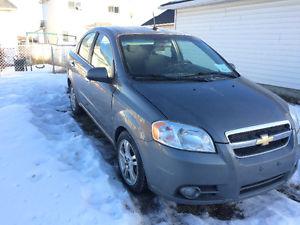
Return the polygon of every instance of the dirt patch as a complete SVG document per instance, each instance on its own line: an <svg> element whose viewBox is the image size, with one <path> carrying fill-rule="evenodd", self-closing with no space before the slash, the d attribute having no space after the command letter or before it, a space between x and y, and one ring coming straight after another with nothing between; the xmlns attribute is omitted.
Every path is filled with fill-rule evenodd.
<svg viewBox="0 0 300 225"><path fill-rule="evenodd" d="M192 214L198 216L202 215L206 213L211 217L221 220L226 220L224 221L235 219L244 219L245 217L242 210L239 208L237 204L218 204L220 205L200 206L179 205L177 207L177 212L181 213L185 213Z"/></svg>
<svg viewBox="0 0 300 225"><path fill-rule="evenodd" d="M300 202L300 184L299 184L289 183L291 184L287 184L282 187L282 188L276 190L284 194L289 198L297 202Z"/></svg>
<svg viewBox="0 0 300 225"><path fill-rule="evenodd" d="M149 191L144 192L146 193L138 194L134 194L132 197L137 206L140 210L141 213L145 215L157 212L160 208L161 205L160 204L156 195Z"/></svg>

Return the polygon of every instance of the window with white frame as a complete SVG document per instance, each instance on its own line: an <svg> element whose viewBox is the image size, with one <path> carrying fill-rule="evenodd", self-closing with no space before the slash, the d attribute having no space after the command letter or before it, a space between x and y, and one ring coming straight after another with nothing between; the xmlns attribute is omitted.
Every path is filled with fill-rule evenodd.
<svg viewBox="0 0 300 225"><path fill-rule="evenodd" d="M119 6L108 6L108 12L113 13L119 13L120 9L119 11Z"/></svg>
<svg viewBox="0 0 300 225"><path fill-rule="evenodd" d="M81 10L81 2L79 1L68 1L68 6L70 9L77 10Z"/></svg>

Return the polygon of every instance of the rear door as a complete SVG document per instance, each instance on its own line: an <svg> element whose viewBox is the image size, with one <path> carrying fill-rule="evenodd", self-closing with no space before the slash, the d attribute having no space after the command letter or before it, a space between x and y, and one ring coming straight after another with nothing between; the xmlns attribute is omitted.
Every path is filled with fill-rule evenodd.
<svg viewBox="0 0 300 225"><path fill-rule="evenodd" d="M90 110L91 108L91 104L89 99L88 96L89 80L87 78L87 72L92 66L90 65L91 49L94 43L96 36L97 33L93 32L92 33L88 33L81 41L77 50L76 54L71 54L70 57L71 57L70 62L70 69L72 72L73 77L73 81L75 86L76 93L80 103L87 109Z"/></svg>

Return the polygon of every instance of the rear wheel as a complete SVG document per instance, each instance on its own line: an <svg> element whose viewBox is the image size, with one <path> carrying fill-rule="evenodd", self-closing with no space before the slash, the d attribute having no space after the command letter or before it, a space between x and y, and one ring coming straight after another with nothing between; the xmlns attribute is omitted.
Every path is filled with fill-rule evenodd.
<svg viewBox="0 0 300 225"><path fill-rule="evenodd" d="M69 96L71 109L74 115L77 116L81 114L82 113L82 109L79 104L77 99L75 91L72 85L70 83L69 90Z"/></svg>
<svg viewBox="0 0 300 225"><path fill-rule="evenodd" d="M124 131L120 135L117 142L118 157L118 161L119 169L123 179L126 184L133 192L140 193L146 190L147 184L142 161L140 156L136 145L133 139L128 132Z"/></svg>

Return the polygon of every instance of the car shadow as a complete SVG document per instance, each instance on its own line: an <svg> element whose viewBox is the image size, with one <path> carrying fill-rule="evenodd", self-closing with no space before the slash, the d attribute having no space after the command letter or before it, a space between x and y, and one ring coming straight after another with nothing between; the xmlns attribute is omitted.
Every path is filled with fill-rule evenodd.
<svg viewBox="0 0 300 225"><path fill-rule="evenodd" d="M83 113L79 116L74 117L74 118L78 123L81 128L86 135L93 139L94 143L101 154L103 159L108 163L113 166L115 166L116 158L116 153L113 146L103 133L92 120L86 113Z"/></svg>

